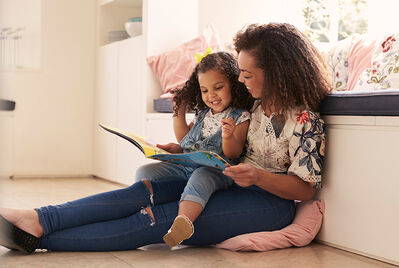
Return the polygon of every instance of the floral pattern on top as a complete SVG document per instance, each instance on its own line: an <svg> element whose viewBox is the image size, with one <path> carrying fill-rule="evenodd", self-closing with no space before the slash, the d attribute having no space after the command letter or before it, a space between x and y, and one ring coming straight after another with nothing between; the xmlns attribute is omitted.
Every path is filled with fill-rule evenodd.
<svg viewBox="0 0 399 268"><path fill-rule="evenodd" d="M221 120L228 117L231 112L233 108L229 107L222 112L214 114L213 114L211 110L208 111L205 116L203 122L204 122L202 130L202 135L206 138L211 136L215 134L219 129L222 125L221 124ZM237 120L236 123L237 125L245 121L250 119L250 113L247 111L243 111L241 115ZM196 116L193 121L193 124L195 124L197 120Z"/></svg>
<svg viewBox="0 0 399 268"><path fill-rule="evenodd" d="M283 123L281 123L281 115L273 114L269 117L265 115L263 109L257 102L256 106L251 115L251 121L248 132L247 143L247 152L242 162L250 163L259 168L275 173L291 174L296 175L305 181L310 183L314 188L321 188L321 172L324 158L326 126L318 114L310 111L304 111L299 109L288 113ZM272 123L277 120L280 124ZM279 118L279 120L273 119Z"/></svg>

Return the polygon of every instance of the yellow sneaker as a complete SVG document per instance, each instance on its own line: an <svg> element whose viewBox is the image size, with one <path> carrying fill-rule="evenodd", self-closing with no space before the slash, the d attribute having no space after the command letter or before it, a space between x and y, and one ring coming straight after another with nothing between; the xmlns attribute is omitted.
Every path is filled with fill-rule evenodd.
<svg viewBox="0 0 399 268"><path fill-rule="evenodd" d="M168 233L163 236L163 241L164 239L165 243L171 247L173 247L181 243L182 241L187 239L191 237L194 232L194 228L192 223L190 219L185 216L180 215L175 218L175 219L171 227L168 232Z"/></svg>

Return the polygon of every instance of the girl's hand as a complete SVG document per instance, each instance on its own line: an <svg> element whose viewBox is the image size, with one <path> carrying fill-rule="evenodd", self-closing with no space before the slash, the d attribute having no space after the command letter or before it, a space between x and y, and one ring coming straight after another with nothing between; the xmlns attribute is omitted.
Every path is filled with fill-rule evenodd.
<svg viewBox="0 0 399 268"><path fill-rule="evenodd" d="M182 153L183 151L179 144L175 143L169 143L164 145L158 144L157 143L156 147L160 148L170 153Z"/></svg>
<svg viewBox="0 0 399 268"><path fill-rule="evenodd" d="M222 126L222 138L228 138L232 136L235 128L236 126L234 120L231 118L226 118L221 120Z"/></svg>
<svg viewBox="0 0 399 268"><path fill-rule="evenodd" d="M250 164L246 163L241 163L239 164L231 167L227 167L223 172L225 175L231 177L234 181L237 184L242 187L247 187L253 185L257 185L260 175L257 168Z"/></svg>

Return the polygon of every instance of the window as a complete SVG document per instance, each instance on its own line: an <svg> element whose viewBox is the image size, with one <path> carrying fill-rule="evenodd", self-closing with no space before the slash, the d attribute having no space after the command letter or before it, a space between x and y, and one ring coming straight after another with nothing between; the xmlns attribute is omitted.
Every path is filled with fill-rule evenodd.
<svg viewBox="0 0 399 268"><path fill-rule="evenodd" d="M363 34L367 32L368 28L368 0L304 0L302 10L303 12L305 28L303 32L314 42L332 42L344 39L353 34Z"/></svg>

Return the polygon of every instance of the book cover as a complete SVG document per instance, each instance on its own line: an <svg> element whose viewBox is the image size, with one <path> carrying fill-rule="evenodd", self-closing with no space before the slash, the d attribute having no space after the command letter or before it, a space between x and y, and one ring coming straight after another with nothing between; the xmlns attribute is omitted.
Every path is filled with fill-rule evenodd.
<svg viewBox="0 0 399 268"><path fill-rule="evenodd" d="M119 129L110 127L100 124L100 127L107 131L120 137L128 141L134 145L148 158L157 160L169 163L177 164L197 168L195 167L205 166L212 167L224 170L227 167L231 166L228 162L216 153L208 151L200 151L185 153L172 154L162 149L157 147L146 138L141 136L136 135Z"/></svg>

